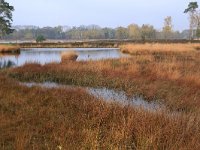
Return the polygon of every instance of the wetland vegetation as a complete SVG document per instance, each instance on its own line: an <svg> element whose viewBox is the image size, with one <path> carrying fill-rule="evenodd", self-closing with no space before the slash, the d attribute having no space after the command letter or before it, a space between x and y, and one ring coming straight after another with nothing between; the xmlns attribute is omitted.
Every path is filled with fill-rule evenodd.
<svg viewBox="0 0 200 150"><path fill-rule="evenodd" d="M179 49L176 50L176 45L160 45L160 49L151 49L159 45L153 45L148 50L147 45L140 45L140 50L137 45L122 45L121 51L130 53L131 57L114 59L90 61L71 61L63 63L52 63L44 65L38 64L27 64L23 66L15 68L4 69L0 71L1 87L0 95L1 117L2 123L0 124L1 128L1 146L5 149L13 148L20 149L31 149L35 148L54 149L61 147L63 149L71 148L96 149L192 149L199 149L200 125L199 111L200 105L200 83L199 79L200 67L200 52L195 48L200 45L178 45ZM102 98L98 98L88 93L81 87L106 88L118 91L124 91L127 96L142 96L146 101L162 103L166 108L165 110L158 110L154 112L148 110L143 107L140 108L128 105L122 105L117 102L107 102ZM35 82L37 83L50 82L58 83L64 85L74 85L80 87L75 89L69 88L47 88L38 86L28 87L19 83L21 82Z"/></svg>
<svg viewBox="0 0 200 150"><path fill-rule="evenodd" d="M9 44L0 45L0 149L5 150L47 149L52 150L78 149L143 150L151 150L155 149L162 150L200 150L200 45L199 41L200 33L200 15L197 2L190 2L184 13L189 13L190 23L190 29L179 32L174 29L171 15L164 18L164 25L162 30L155 29L153 25L147 24L140 25L132 24L127 27L107 28L101 28L95 25L69 28L60 26L54 28L48 27L20 26L12 27L12 14L14 7L4 0L0 0L0 39ZM80 11L85 17L66 17L65 14L72 14L68 8L62 9L61 5L66 7L70 2L64 5L65 1L57 3L41 3L37 0L29 3L34 9L33 14L39 13L39 18L48 13L43 21L48 22L48 17L65 20L56 13L61 12L65 18L80 18L84 19L89 14L90 20L94 17L99 21L103 17L95 17L96 13L103 15L95 6L87 2L79 2L81 8L91 8ZM134 15L139 15L136 10L131 7L127 7L127 11L123 10L119 2L112 3L100 1L97 8L106 4L105 9L100 8L106 13L102 20L108 20L107 16L114 14L119 18L122 12L128 12L129 17L134 10ZM24 42L18 45L11 45L8 40L28 40L29 44ZM120 15L114 12L114 4L120 6ZM162 8L166 3L155 1L156 7ZM170 9L164 9L174 13L171 8L180 9L169 2ZM30 16L32 20L36 21L33 15L28 15L28 10L32 8L28 6L26 16ZM145 12L143 8L149 8L141 2L143 11L140 7L140 12ZM19 2L21 14L24 4ZM153 10L156 16L158 11L152 6ZM153 13L148 9L148 16ZM65 10L70 12L64 13L59 10ZM123 1L122 5L131 3ZM75 8L79 10L77 2ZM49 10L54 12L48 15ZM113 13L109 13L111 7ZM55 19L51 19L55 25ZM91 11L93 7L96 11ZM89 10L91 12L84 15ZM134 3L139 4L140 1ZM43 9L39 12L39 8ZM148 17L145 22L151 17Z"/></svg>

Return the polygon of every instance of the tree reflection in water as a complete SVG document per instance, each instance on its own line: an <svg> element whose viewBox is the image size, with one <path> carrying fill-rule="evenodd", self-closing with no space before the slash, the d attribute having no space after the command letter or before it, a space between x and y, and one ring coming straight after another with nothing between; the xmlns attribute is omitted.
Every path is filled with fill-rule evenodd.
<svg viewBox="0 0 200 150"><path fill-rule="evenodd" d="M16 65L13 61L9 60L8 61L4 60L5 61L0 61L0 69L8 68Z"/></svg>

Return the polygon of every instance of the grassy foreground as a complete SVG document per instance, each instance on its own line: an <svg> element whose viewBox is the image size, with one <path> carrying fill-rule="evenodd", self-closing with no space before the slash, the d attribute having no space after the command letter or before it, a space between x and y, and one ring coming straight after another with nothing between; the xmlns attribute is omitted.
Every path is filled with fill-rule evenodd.
<svg viewBox="0 0 200 150"><path fill-rule="evenodd" d="M0 53L19 53L20 51L20 47L19 46L7 45L0 45Z"/></svg>
<svg viewBox="0 0 200 150"><path fill-rule="evenodd" d="M144 110L131 107L122 107L115 103L108 104L89 95L83 89L45 89L38 87L29 88L21 86L15 81L0 74L0 106L1 110L0 117L0 149L84 149L192 149L200 149L200 120L198 116L190 115L169 116L162 112L152 113Z"/></svg>

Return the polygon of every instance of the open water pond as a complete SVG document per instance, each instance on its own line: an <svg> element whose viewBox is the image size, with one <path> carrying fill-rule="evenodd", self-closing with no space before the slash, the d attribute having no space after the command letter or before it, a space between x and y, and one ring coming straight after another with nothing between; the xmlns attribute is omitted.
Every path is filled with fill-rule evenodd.
<svg viewBox="0 0 200 150"><path fill-rule="evenodd" d="M76 51L79 56L78 57L77 61L99 60L104 59L108 59L117 58L126 57L127 55L121 53L119 49L107 48L76 48L72 49L66 48L30 48L28 49L21 49L21 53L17 55L0 55L0 68L15 66L21 66L25 64L26 63L39 63L43 65L49 63L55 62L57 63L61 62L61 53L64 52L73 50Z"/></svg>

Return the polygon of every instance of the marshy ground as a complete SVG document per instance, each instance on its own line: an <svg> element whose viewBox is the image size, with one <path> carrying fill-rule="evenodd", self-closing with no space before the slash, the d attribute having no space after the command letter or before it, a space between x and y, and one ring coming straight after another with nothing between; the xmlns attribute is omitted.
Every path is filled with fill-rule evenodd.
<svg viewBox="0 0 200 150"><path fill-rule="evenodd" d="M70 62L62 64L54 63L45 65L35 64L27 64L21 67L7 69L0 71L0 106L1 110L0 117L1 122L0 125L0 146L4 149L109 149L200 149L200 143L200 59L199 44L160 44L154 45L123 45L121 50L132 55L128 58L93 61ZM74 85L82 87L94 87L99 88L103 87L123 91L128 95L142 96L146 101L157 101L166 106L167 110L152 112L144 109L131 106L123 106L116 102L108 103L91 95L82 89L71 89L55 88L51 89L39 87L33 87L29 88L20 84L19 82L53 82L68 85Z"/></svg>

